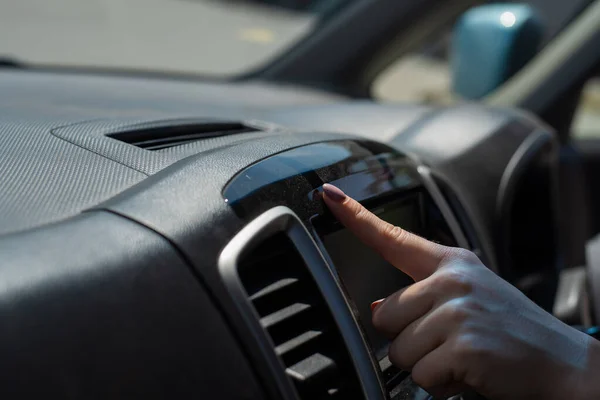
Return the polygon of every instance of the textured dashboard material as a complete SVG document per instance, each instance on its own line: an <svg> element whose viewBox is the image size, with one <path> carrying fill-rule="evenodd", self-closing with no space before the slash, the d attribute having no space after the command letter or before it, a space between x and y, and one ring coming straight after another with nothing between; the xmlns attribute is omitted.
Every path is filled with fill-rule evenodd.
<svg viewBox="0 0 600 400"><path fill-rule="evenodd" d="M20 121L0 116L0 234L26 229L72 215L116 194L142 180L147 176L143 173L49 134L51 130L69 124L60 121L36 120Z"/></svg>
<svg viewBox="0 0 600 400"><path fill-rule="evenodd" d="M265 398L244 355L216 305L194 277L188 265L165 239L140 225L109 213L89 212L62 223L0 239L0 272L2 279L0 290L0 345L1 359L0 395L3 399L18 398L122 399L187 398L261 399Z"/></svg>
<svg viewBox="0 0 600 400"><path fill-rule="evenodd" d="M103 135L132 125L179 118L221 118L229 120L258 119L261 115L261 107L277 107L331 102L338 97L311 91L272 87L262 84L240 84L232 85L116 77L6 70L0 73L0 199L0 235L24 230L70 217L123 191L168 165L189 155L271 134L263 132L211 139L157 152L148 151L108 138Z"/></svg>

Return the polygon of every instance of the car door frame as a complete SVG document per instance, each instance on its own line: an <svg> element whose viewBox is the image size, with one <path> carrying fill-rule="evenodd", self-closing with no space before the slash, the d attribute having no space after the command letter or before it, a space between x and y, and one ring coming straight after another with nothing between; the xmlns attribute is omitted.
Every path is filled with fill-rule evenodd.
<svg viewBox="0 0 600 400"><path fill-rule="evenodd" d="M493 106L522 108L535 114L554 127L563 142L568 141L575 110L584 84L600 59L600 0L595 0L586 7L581 14L520 71L502 86L482 100L486 104Z"/></svg>

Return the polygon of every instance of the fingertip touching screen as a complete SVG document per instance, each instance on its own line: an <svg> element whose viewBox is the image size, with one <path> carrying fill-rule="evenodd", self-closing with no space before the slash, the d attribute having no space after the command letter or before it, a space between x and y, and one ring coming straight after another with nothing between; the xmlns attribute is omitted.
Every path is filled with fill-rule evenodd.
<svg viewBox="0 0 600 400"><path fill-rule="evenodd" d="M364 244L353 234L332 218L321 217L313 220L313 224L345 290L350 297L364 331L376 357L381 358L386 355L388 340L372 326L370 304L374 301L384 298L414 282L410 277L389 263L373 250ZM425 236L425 220L422 193L414 193L378 206L370 207L371 211L382 219L413 233Z"/></svg>

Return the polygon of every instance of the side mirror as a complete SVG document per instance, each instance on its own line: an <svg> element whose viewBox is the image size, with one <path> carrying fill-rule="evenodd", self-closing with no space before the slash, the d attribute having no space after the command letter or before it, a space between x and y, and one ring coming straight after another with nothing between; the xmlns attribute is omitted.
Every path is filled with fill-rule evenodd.
<svg viewBox="0 0 600 400"><path fill-rule="evenodd" d="M463 98L473 100L482 98L500 86L518 71L537 54L543 37L544 27L531 6L524 4L491 4L473 8L466 12L459 20L454 30L451 60L452 64L452 81L454 93Z"/></svg>

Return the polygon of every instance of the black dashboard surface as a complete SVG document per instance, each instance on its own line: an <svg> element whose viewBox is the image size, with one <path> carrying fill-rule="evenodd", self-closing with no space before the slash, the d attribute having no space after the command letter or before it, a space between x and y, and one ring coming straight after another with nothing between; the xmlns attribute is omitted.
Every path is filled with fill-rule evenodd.
<svg viewBox="0 0 600 400"><path fill-rule="evenodd" d="M0 157L2 164L0 178L0 234L18 231L71 216L110 197L139 182L149 175L183 157L237 140L214 140L191 145L176 152L151 153L106 137L107 133L132 125L179 118L243 120L261 118L260 107L269 107L333 101L336 97L290 89L279 89L257 84L225 85L101 76L93 76L8 70L0 72Z"/></svg>
<svg viewBox="0 0 600 400"><path fill-rule="evenodd" d="M57 226L50 226L31 232L0 239L1 314L3 322L0 330L3 374L1 380L0 395L4 398L27 398L40 397L103 399L110 398L182 398L186 397L211 398L217 391L226 398L261 399L264 395L244 354L235 346L206 347L206 343L235 340L224 318L213 306L182 258L164 238L135 223L105 212L90 212ZM223 376L236 381L237 385L224 386L220 382Z"/></svg>
<svg viewBox="0 0 600 400"><path fill-rule="evenodd" d="M544 245L555 239L555 140L545 125L516 111L489 109L468 105L439 110L418 106L353 102L333 95L260 83L208 83L34 71L7 70L0 72L0 272L0 302L10 323L0 330L0 341L7 350L0 364L17 375L6 374L2 390L8 395L31 393L37 389L65 397L166 397L171 387L206 399L231 378L243 389L223 388L224 398L277 398L282 392L262 373L264 349L250 344L244 320L235 317L237 308L216 265L223 248L257 216L275 206L288 206L306 225L311 213L323 214L323 207L303 206L307 193L325 183L353 173L353 166L340 167L337 178L316 167L331 164L332 142L369 149L354 160L359 165L382 153L408 160L424 181L428 196L434 196L445 220L465 237L458 243L477 252L492 269L515 279L526 273L547 271L548 259L538 260L520 246L534 228L545 233L537 239ZM273 179L247 185L235 202L227 190L237 180L253 181L252 168L263 165ZM144 144L149 135L159 139L176 135L183 144L150 149ZM205 369L224 361L229 373L216 369L199 379ZM392 198L398 188L383 186L376 193ZM28 374L42 385L28 388L22 377ZM538 213L523 215L533 201L538 202ZM383 163L376 168L386 180L390 171ZM292 183L283 190L270 190L289 178ZM509 267L516 262L532 270L514 271ZM361 198L354 184L344 189L354 196ZM137 371L128 382L123 381L124 371ZM315 164L304 164L306 154L317 160ZM98 391L99 378L107 384Z"/></svg>
<svg viewBox="0 0 600 400"><path fill-rule="evenodd" d="M271 129L277 129L279 117L285 122L288 111L304 106L309 108L345 100L337 96L303 89L253 83L226 84L105 76L78 75L54 72L17 71L0 71L0 159L2 163L0 178L0 234L18 231L65 218L111 197L172 163L188 156L229 144L265 136L264 132L201 141L167 151L153 153L123 144L105 136L131 126L150 125L162 121L183 119L264 122ZM390 107L372 115L371 120L378 120L382 111L388 115L395 114L393 120L367 132L374 139L392 127L397 130L420 115L412 112L413 106L404 111L402 107ZM279 129L281 135L290 129Z"/></svg>
<svg viewBox="0 0 600 400"><path fill-rule="evenodd" d="M63 219L110 198L167 166L188 156L231 144L268 136L269 131L200 141L161 152L149 152L109 138L108 134L134 126L146 126L185 119L255 122L280 136L297 131L323 131L355 134L375 140L395 142L437 162L459 158L464 153L515 118L514 112L461 110L434 118L434 125L426 132L430 137L417 136L421 125L433 125L428 122L434 111L424 107L409 105L380 105L368 102L351 102L330 94L258 83L221 84L106 76L95 76L44 72L7 70L0 72L0 158L2 162L0 209L0 234L14 232ZM460 123L466 114L472 123L463 127ZM474 132L470 137L466 128Z"/></svg>

